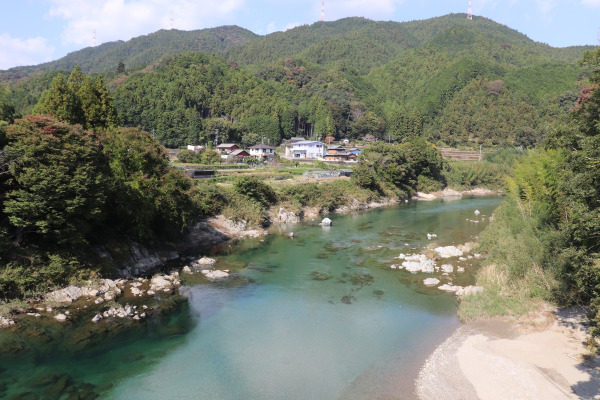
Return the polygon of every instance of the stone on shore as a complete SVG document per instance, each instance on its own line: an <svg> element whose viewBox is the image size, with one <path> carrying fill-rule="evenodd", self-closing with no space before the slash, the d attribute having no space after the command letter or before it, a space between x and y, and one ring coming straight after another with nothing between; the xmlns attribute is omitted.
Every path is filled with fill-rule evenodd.
<svg viewBox="0 0 600 400"><path fill-rule="evenodd" d="M454 269L453 265L449 264L444 264L440 267L442 271L442 272L447 273L451 273L455 270Z"/></svg>
<svg viewBox="0 0 600 400"><path fill-rule="evenodd" d="M447 246L443 247L438 247L433 250L438 254L438 256L442 258L459 257L463 255L463 253L461 250L454 246Z"/></svg>
<svg viewBox="0 0 600 400"><path fill-rule="evenodd" d="M13 320L2 316L0 316L0 328L4 328L9 327L15 324Z"/></svg>
<svg viewBox="0 0 600 400"><path fill-rule="evenodd" d="M205 257L202 257L195 262L195 264L200 265L214 265L217 261L214 259L207 257L203 256Z"/></svg>

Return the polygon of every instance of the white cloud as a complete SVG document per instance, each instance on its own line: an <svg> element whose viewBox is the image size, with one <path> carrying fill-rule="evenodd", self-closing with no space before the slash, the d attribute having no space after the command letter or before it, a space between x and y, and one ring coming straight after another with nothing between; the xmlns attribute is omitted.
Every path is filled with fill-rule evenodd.
<svg viewBox="0 0 600 400"><path fill-rule="evenodd" d="M552 11L556 6L557 4L555 0L535 0L535 2L542 13L542 14L546 15Z"/></svg>
<svg viewBox="0 0 600 400"><path fill-rule="evenodd" d="M201 1L187 0L94 0L51 0L52 4L47 18L60 18L66 20L67 24L61 35L62 40L64 45L73 44L87 46L91 44L92 31L96 31L97 43L118 40L124 40L161 29L169 29L171 24L169 19L173 18L173 25L175 29L189 30L218 25L223 18L238 10L243 4L245 0L205 0Z"/></svg>
<svg viewBox="0 0 600 400"><path fill-rule="evenodd" d="M47 44L47 39L39 37L25 39L19 38L13 38L8 34L4 33L0 35L0 69L7 69L19 65L36 65L42 62L52 61L55 48Z"/></svg>
<svg viewBox="0 0 600 400"><path fill-rule="evenodd" d="M595 7L600 6L600 0L582 0L581 4L585 6L590 6Z"/></svg>

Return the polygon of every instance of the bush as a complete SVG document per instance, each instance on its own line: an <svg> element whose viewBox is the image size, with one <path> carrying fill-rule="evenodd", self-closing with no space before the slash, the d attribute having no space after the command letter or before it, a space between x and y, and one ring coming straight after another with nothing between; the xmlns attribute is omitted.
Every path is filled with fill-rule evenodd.
<svg viewBox="0 0 600 400"><path fill-rule="evenodd" d="M195 151L191 150L181 150L177 155L177 159L182 163L199 163L201 158Z"/></svg>
<svg viewBox="0 0 600 400"><path fill-rule="evenodd" d="M253 176L243 176L236 179L233 189L237 194L247 197L256 201L263 206L267 206L276 202L277 198L276 194L270 186Z"/></svg>

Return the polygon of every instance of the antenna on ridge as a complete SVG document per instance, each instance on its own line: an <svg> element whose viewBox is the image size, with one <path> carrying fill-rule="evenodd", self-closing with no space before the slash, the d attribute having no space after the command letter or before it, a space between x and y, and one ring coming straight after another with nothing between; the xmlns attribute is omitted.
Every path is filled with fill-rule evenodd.
<svg viewBox="0 0 600 400"><path fill-rule="evenodd" d="M472 9L471 0L469 0L469 4L468 9L467 18L468 20L472 20L473 15L472 14Z"/></svg>
<svg viewBox="0 0 600 400"><path fill-rule="evenodd" d="M324 21L325 19L325 13L324 0L322 0L322 6L321 10L320 21Z"/></svg>
<svg viewBox="0 0 600 400"><path fill-rule="evenodd" d="M95 47L96 47L96 30L94 29L92 33L92 46Z"/></svg>

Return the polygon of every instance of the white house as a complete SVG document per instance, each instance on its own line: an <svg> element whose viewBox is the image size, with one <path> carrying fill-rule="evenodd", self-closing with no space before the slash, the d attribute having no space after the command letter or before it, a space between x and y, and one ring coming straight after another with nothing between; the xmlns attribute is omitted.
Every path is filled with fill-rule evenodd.
<svg viewBox="0 0 600 400"><path fill-rule="evenodd" d="M324 154L324 143L316 141L303 140L303 141L294 142L288 147L286 147L286 156L293 158L305 158L322 159Z"/></svg>
<svg viewBox="0 0 600 400"><path fill-rule="evenodd" d="M203 150L204 147L199 145L187 145L187 150L189 150L193 151L197 153L202 150Z"/></svg>
<svg viewBox="0 0 600 400"><path fill-rule="evenodd" d="M262 144L258 144L250 147L249 150L250 155L255 157L258 158L271 158L275 157L275 147Z"/></svg>

